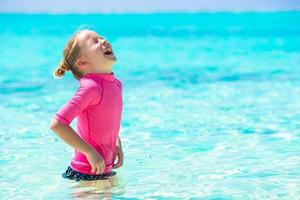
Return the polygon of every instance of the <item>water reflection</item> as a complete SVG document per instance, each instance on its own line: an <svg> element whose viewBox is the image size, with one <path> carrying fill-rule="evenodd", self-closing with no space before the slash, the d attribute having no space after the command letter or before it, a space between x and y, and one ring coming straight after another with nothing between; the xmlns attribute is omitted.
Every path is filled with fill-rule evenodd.
<svg viewBox="0 0 300 200"><path fill-rule="evenodd" d="M117 175L109 177L105 180L85 181L78 181L74 183L74 181L71 182L75 184L69 187L72 188L72 195L73 199L111 199L116 196L124 194L124 185L121 184L121 180L120 176Z"/></svg>

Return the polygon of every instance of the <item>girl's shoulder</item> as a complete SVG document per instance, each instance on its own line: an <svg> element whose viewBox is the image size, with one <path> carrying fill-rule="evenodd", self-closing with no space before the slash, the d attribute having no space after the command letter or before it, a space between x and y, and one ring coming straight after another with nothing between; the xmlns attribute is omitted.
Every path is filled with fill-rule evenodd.
<svg viewBox="0 0 300 200"><path fill-rule="evenodd" d="M96 81L92 79L80 79L80 84L78 88L77 93L81 91L82 94L85 95L97 97L95 96L101 96L102 90L102 88L100 84Z"/></svg>
<svg viewBox="0 0 300 200"><path fill-rule="evenodd" d="M93 79L87 79L83 78L81 79L80 80L80 87L85 87L90 88L97 87L101 87L101 84L95 80Z"/></svg>

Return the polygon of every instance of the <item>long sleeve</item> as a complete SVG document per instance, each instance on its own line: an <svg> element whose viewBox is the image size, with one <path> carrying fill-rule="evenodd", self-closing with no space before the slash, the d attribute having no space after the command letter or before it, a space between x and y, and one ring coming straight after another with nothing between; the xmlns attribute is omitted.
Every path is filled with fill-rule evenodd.
<svg viewBox="0 0 300 200"><path fill-rule="evenodd" d="M69 125L78 114L87 108L93 106L98 105L101 101L102 95L102 91L101 87L87 80L81 82L79 87L75 94L73 96L66 104L61 107L59 111L55 114L54 118L55 118L62 123Z"/></svg>

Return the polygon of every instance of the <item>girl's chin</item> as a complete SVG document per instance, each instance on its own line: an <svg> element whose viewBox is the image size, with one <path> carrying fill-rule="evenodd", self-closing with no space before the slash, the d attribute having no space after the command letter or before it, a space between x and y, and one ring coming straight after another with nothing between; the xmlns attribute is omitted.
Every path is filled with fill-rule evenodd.
<svg viewBox="0 0 300 200"><path fill-rule="evenodd" d="M114 56L116 55L111 54L113 55L109 55L105 56L105 58L111 61L116 61L118 59Z"/></svg>

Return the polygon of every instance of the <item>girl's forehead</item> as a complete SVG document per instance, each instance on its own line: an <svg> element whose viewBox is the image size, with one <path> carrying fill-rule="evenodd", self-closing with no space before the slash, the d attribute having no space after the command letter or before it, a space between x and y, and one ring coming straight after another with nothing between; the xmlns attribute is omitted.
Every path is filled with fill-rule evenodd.
<svg viewBox="0 0 300 200"><path fill-rule="evenodd" d="M86 41L92 38L98 37L99 36L96 32L92 31L83 31L79 33L78 38L78 39L82 41Z"/></svg>

